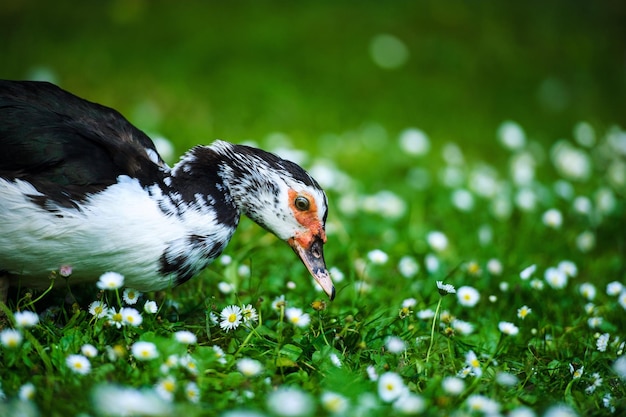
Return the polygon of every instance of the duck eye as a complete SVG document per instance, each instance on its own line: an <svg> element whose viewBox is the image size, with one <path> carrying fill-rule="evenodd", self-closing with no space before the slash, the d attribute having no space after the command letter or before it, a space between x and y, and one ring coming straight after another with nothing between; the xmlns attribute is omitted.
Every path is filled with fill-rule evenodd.
<svg viewBox="0 0 626 417"><path fill-rule="evenodd" d="M303 196L299 196L295 198L294 203L296 208L301 211L305 211L309 209L310 205L310 204L309 200L305 197Z"/></svg>

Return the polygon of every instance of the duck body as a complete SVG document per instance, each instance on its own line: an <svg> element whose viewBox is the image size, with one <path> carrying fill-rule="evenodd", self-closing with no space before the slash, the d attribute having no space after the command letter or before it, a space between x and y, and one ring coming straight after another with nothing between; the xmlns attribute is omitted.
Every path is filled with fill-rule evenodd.
<svg viewBox="0 0 626 417"><path fill-rule="evenodd" d="M0 273L9 284L27 287L48 287L50 273L64 266L71 267L70 283L95 281L103 272L114 271L124 275L126 285L141 291L159 290L183 283L209 265L225 248L236 229L241 214L245 214L289 244L330 297L334 297L334 289L324 262L322 247L326 240L324 228L327 212L326 196L316 182L299 166L260 149L218 141L209 146L197 146L188 151L172 169L161 159L152 141L114 110L79 98L51 84L38 82L0 81Z"/></svg>

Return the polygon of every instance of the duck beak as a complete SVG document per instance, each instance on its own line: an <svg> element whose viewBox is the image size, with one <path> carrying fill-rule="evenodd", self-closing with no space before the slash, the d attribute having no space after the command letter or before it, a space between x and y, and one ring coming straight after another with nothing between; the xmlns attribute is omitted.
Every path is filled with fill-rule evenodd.
<svg viewBox="0 0 626 417"><path fill-rule="evenodd" d="M331 301L335 298L335 289L331 279L330 274L326 267L323 254L323 246L325 238L321 236L308 236L304 235L288 239L287 243L289 244L307 268L315 280L328 296Z"/></svg>

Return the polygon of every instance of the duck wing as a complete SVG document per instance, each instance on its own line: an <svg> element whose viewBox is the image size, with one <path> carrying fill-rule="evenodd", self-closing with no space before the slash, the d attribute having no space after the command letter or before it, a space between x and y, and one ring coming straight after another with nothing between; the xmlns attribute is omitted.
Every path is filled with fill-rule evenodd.
<svg viewBox="0 0 626 417"><path fill-rule="evenodd" d="M130 123L118 112L110 108L84 100L50 83L26 81L0 81L0 177L11 180L19 179L30 182L44 195L62 205L68 204L68 200L82 200L88 195L102 190L117 181L118 176L123 175L138 179L142 185L154 184L169 169L158 154L154 144L149 137Z"/></svg>

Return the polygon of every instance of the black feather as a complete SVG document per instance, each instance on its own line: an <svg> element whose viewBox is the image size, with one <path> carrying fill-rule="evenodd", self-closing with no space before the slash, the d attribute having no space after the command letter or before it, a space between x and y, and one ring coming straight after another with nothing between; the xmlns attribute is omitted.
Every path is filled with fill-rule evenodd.
<svg viewBox="0 0 626 417"><path fill-rule="evenodd" d="M150 149L157 155L155 145L144 133L133 126L117 111L85 100L71 94L50 83L25 81L0 81L0 176L9 179L22 179L31 183L49 198L61 204L68 204L68 198L79 201L87 194L99 191L116 182L118 175L127 175L137 179L145 186L162 176L161 168L166 166L160 158L157 165L149 159L146 149Z"/></svg>

